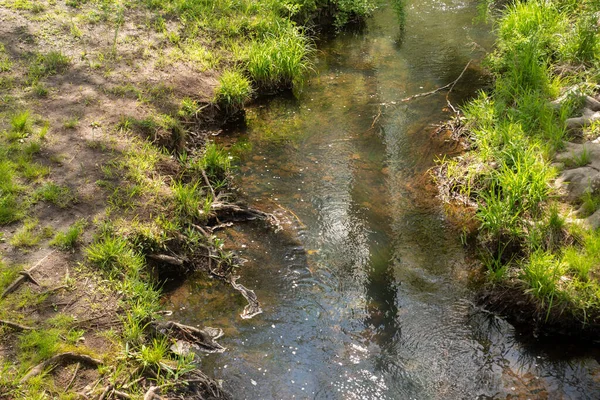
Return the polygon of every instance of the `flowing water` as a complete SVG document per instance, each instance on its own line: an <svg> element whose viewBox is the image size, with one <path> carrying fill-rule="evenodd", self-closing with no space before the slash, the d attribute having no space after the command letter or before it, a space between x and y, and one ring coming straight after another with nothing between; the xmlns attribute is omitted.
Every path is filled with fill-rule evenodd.
<svg viewBox="0 0 600 400"><path fill-rule="evenodd" d="M229 349L225 353L202 356L202 369L223 381L239 399L367 399L600 398L600 369L595 357L573 353L572 349L526 344L509 323L474 306L469 285L469 268L458 231L448 221L426 178L437 157L456 152L451 141L436 133L433 125L447 118L445 92L403 103L400 99L453 82L470 59L479 60L491 45L490 26L472 23L476 15L476 0L414 0L406 2L406 31L401 35L395 15L390 6L381 6L362 33L346 33L319 45L314 75L299 96L275 98L249 109L247 130L229 133L229 139L245 150L240 158L238 183L251 203L265 211L276 211L284 223L284 231L276 233L260 224L242 224L223 233L226 242L248 261L240 272L242 283L256 291L265 312L247 321L239 317L245 301L233 288L203 276L185 283L166 299L176 319L189 324L224 328L225 336L219 341ZM455 105L483 84L474 66L453 89L450 99Z"/></svg>

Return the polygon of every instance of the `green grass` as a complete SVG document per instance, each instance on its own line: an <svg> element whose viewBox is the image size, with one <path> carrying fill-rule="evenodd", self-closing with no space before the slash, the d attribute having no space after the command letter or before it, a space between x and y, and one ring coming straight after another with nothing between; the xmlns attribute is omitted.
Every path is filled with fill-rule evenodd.
<svg viewBox="0 0 600 400"><path fill-rule="evenodd" d="M25 221L24 225L20 229L15 232L10 241L10 244L14 246L19 248L26 247L32 247L37 245L40 241L42 237L41 233L37 230L38 224L38 220L31 220Z"/></svg>
<svg viewBox="0 0 600 400"><path fill-rule="evenodd" d="M61 331L57 329L46 329L42 330L35 330L24 333L19 338L20 357L27 364L32 365L49 358L56 354L59 350L61 341L60 337Z"/></svg>
<svg viewBox="0 0 600 400"><path fill-rule="evenodd" d="M251 84L243 74L235 70L230 70L223 73L220 78L218 87L215 94L215 101L222 106L229 112L235 112L243 108L244 104L250 99L253 90Z"/></svg>
<svg viewBox="0 0 600 400"><path fill-rule="evenodd" d="M31 120L31 116L29 111L23 111L12 116L10 120L11 132L12 132L18 135L14 138L21 138L30 133L32 124Z"/></svg>
<svg viewBox="0 0 600 400"><path fill-rule="evenodd" d="M205 195L201 190L199 183L192 184L176 183L173 187L174 198L176 206L177 213L184 218L195 220L199 218L203 209L203 205L205 200Z"/></svg>
<svg viewBox="0 0 600 400"><path fill-rule="evenodd" d="M251 79L261 88L286 88L301 84L311 67L308 58L312 51L312 46L306 37L297 29L292 29L279 36L270 36L264 37L252 43L248 50L246 68Z"/></svg>
<svg viewBox="0 0 600 400"><path fill-rule="evenodd" d="M43 200L51 203L61 208L65 208L70 206L76 201L76 197L72 191L69 187L65 186L58 185L52 182L47 182L35 191L34 196L34 200Z"/></svg>
<svg viewBox="0 0 600 400"><path fill-rule="evenodd" d="M600 208L600 197L596 194L591 193L590 191L586 191L583 195L581 199L582 203L581 208L581 217L585 217L591 215Z"/></svg>
<svg viewBox="0 0 600 400"><path fill-rule="evenodd" d="M585 145L580 153L574 155L570 158L565 161L565 165L569 167L582 167L587 165L591 163L591 158L589 150Z"/></svg>
<svg viewBox="0 0 600 400"><path fill-rule="evenodd" d="M474 149L469 156L474 165L462 168L457 162L448 164L453 178L458 184L457 191L470 197L478 203L476 217L480 224L479 245L491 279L496 283L510 283L518 285L539 302L538 311L548 317L555 306L565 318L576 318L584 323L591 315L600 316L600 301L593 297L600 293L600 282L595 277L599 267L597 234L593 232L580 234L578 228L568 225L554 199L558 196L552 184L557 172L550 164L555 153L562 149L568 136L563 123L579 106L567 101L558 111L549 105L565 89L572 84L594 85L598 72L598 35L594 23L600 5L591 1L584 1L576 4L561 0L549 1L531 0L509 3L496 22L497 41L496 50L487 58L487 64L495 79L492 91L481 94L464 107L464 123L471 135ZM582 199L582 216L591 214L600 207L598 197L586 192ZM585 149L566 163L571 166L584 166L591 162L589 150ZM565 63L577 66L572 72L559 74L556 67Z"/></svg>
<svg viewBox="0 0 600 400"><path fill-rule="evenodd" d="M79 118L75 116L70 118L66 119L63 125L65 129L76 129L79 124Z"/></svg>
<svg viewBox="0 0 600 400"><path fill-rule="evenodd" d="M68 69L71 63L71 59L60 52L52 51L45 54L39 54L33 59L29 65L28 74L28 83L32 85L36 84L41 79L50 76L63 73Z"/></svg>
<svg viewBox="0 0 600 400"><path fill-rule="evenodd" d="M101 239L87 248L86 253L89 261L111 274L121 274L130 271L138 271L142 268L143 262L130 248L126 240L110 236Z"/></svg>
<svg viewBox="0 0 600 400"><path fill-rule="evenodd" d="M190 168L193 171L198 168L204 170L212 181L217 186L222 186L223 182L226 178L228 173L232 167L232 163L233 157L228 154L222 147L210 141L205 147L204 152L201 157L195 160L191 163Z"/></svg>
<svg viewBox="0 0 600 400"><path fill-rule="evenodd" d="M57 232L50 244L50 245L54 246L63 250L71 250L75 247L79 240L81 235L83 232L87 223L85 220L80 220L76 222L64 232Z"/></svg>

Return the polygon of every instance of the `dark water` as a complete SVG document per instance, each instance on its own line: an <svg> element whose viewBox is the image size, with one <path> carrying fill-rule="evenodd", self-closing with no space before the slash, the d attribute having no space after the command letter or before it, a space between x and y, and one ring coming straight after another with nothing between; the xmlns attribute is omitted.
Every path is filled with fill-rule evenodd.
<svg viewBox="0 0 600 400"><path fill-rule="evenodd" d="M456 150L432 125L447 118L445 93L403 103L401 99L454 81L470 59L479 60L490 46L489 26L473 24L477 1L435 0L407 2L405 35L400 37L396 17L389 7L383 6L369 22L363 33L347 33L319 46L314 76L298 98L277 98L248 111L248 129L229 136L249 149L241 156L239 185L256 207L275 212L284 222L284 232L275 233L261 225L241 225L222 234L228 244L248 260L241 272L241 282L256 291L265 312L248 321L239 318L244 299L228 286L202 276L183 285L166 300L181 322L224 328L226 335L220 341L229 351L201 357L204 371L226 381L226 386L241 399L355 399L600 398L600 368L595 358L571 354L569 349L525 345L508 323L473 306L468 285L469 266L460 241L460 233L450 225L426 178L426 172L439 157ZM475 62L452 92L451 101L456 104L483 84Z"/></svg>

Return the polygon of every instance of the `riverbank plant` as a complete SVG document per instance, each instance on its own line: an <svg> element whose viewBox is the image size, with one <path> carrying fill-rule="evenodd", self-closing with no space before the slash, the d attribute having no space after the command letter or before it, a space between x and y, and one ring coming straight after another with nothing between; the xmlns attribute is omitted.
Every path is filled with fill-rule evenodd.
<svg viewBox="0 0 600 400"><path fill-rule="evenodd" d="M570 134L565 128L565 120L576 112L580 106L576 101L564 101L557 107L550 103L574 84L591 88L598 83L598 43L597 17L600 5L593 1L574 2L566 0L534 0L509 3L496 19L497 46L486 62L495 79L492 90L484 92L465 106L463 122L469 133L474 148L467 156L470 166L466 167L464 161L451 161L447 169L460 181L455 190L470 197L477 203L476 217L479 222L478 242L483 249L484 259L495 286L514 296L526 298L539 322L561 326L600 327L600 283L597 277L600 269L596 261L600 234L567 224L558 211L556 200L559 194L552 184L559 171L551 164L553 155L562 149ZM597 210L594 197L582 201L588 213ZM589 164L589 153L582 153L573 163L579 165Z"/></svg>

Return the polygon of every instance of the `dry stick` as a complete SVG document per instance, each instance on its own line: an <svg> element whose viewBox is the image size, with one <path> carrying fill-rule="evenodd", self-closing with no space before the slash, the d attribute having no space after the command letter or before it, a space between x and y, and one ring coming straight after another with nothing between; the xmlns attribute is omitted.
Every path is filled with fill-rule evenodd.
<svg viewBox="0 0 600 400"><path fill-rule="evenodd" d="M144 380L146 378L143 376L140 377L128 383L123 385L122 388L122 389L126 390Z"/></svg>
<svg viewBox="0 0 600 400"><path fill-rule="evenodd" d="M382 114L381 105L378 108L378 113L374 119L372 123L370 128L372 129L375 126Z"/></svg>
<svg viewBox="0 0 600 400"><path fill-rule="evenodd" d="M216 195L214 190L212 186L204 169L201 169L201 173L207 186L208 186L211 192L213 200L216 200Z"/></svg>
<svg viewBox="0 0 600 400"><path fill-rule="evenodd" d="M46 367L66 361L71 360L75 361L82 362L96 366L101 365L102 361L99 360L86 355L69 352L65 352L56 355L32 368L22 379L21 377L20 383L24 383L31 378L38 375L43 372Z"/></svg>
<svg viewBox="0 0 600 400"><path fill-rule="evenodd" d="M417 94L401 99L401 102L405 102L410 101L416 98L428 96L439 92L450 87L454 87L455 84L461 79L471 62L471 60L470 60L465 67L457 79L452 82L448 83L448 84L431 91Z"/></svg>
<svg viewBox="0 0 600 400"><path fill-rule="evenodd" d="M98 400L104 400L107 395L108 395L109 391L111 391L113 387L113 385L112 384L108 384L110 385L106 386L104 390L98 398Z"/></svg>
<svg viewBox="0 0 600 400"><path fill-rule="evenodd" d="M56 251L53 250L50 252L29 269L24 271L20 271L20 277L15 280L12 284L7 287L0 297L1 298L5 298L9 294L13 292L27 279L31 280L34 283L39 286L39 284L31 275L34 269L35 269L46 259Z"/></svg>
<svg viewBox="0 0 600 400"><path fill-rule="evenodd" d="M76 365L76 367L73 375L71 379L66 387L64 391L65 393L69 390L75 379L79 370L81 364L79 361Z"/></svg>
<svg viewBox="0 0 600 400"><path fill-rule="evenodd" d="M23 325L13 322L5 320L0 320L0 325L4 325L9 327L15 330L19 331L30 330L34 330L35 328Z"/></svg>
<svg viewBox="0 0 600 400"><path fill-rule="evenodd" d="M472 60L469 60L469 61L463 69L461 73L457 79L452 83L452 85L446 95L446 101L448 105L453 111L457 116L459 113L454 107L449 100L449 96L456 84L462 77L469 66Z"/></svg>
<svg viewBox="0 0 600 400"><path fill-rule="evenodd" d="M125 399L131 399L131 396L129 394L119 391L115 389L113 392L117 397Z"/></svg>

